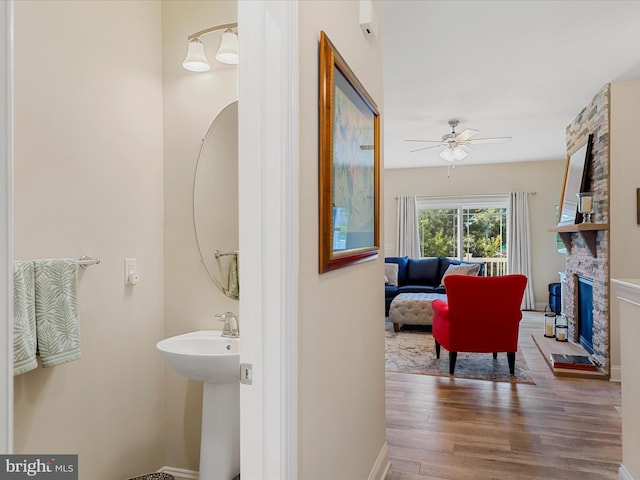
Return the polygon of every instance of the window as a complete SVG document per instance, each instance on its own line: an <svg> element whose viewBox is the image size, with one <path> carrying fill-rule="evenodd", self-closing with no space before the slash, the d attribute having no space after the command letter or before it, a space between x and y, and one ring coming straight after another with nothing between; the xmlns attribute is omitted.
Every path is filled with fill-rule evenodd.
<svg viewBox="0 0 640 480"><path fill-rule="evenodd" d="M438 198L434 199L418 198L418 225L420 236L421 257L445 256L462 260L485 262L484 276L506 275L507 253L507 212L508 196L494 196L490 197L474 197L450 199Z"/></svg>

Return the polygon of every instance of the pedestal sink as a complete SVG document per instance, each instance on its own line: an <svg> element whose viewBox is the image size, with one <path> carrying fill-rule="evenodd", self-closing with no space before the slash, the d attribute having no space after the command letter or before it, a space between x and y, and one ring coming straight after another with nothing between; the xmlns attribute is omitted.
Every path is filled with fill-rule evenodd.
<svg viewBox="0 0 640 480"><path fill-rule="evenodd" d="M201 330L171 337L158 342L156 346L167 366L177 373L191 379L204 382L203 395L202 427L199 474L200 480L231 480L240 473L240 437L239 378L239 339L221 337L221 331Z"/></svg>

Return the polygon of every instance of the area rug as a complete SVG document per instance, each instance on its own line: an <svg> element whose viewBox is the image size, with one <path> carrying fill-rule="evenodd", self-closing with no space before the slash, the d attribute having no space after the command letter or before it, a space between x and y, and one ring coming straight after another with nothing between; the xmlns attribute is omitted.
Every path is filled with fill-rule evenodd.
<svg viewBox="0 0 640 480"><path fill-rule="evenodd" d="M385 371L449 377L449 355L447 349L441 348L440 360L436 358L434 340L430 331L430 327L403 327L400 332L394 332L391 324L387 323L385 331ZM515 376L510 376L506 353L500 353L495 361L491 353L467 353L459 352L453 377L504 382L534 384L533 380L523 355L516 353Z"/></svg>

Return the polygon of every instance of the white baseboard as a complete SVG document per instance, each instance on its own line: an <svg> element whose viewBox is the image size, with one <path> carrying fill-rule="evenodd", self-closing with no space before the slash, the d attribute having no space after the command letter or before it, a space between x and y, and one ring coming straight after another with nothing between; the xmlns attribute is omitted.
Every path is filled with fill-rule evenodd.
<svg viewBox="0 0 640 480"><path fill-rule="evenodd" d="M389 460L389 451L388 444L385 442L369 475L368 480L384 480L386 477L390 468L391 464ZM164 466L157 472L168 473L174 476L176 480L199 480L199 472L166 466Z"/></svg>
<svg viewBox="0 0 640 480"><path fill-rule="evenodd" d="M543 312L548 304L544 303L534 303L534 307L535 311L539 312Z"/></svg>
<svg viewBox="0 0 640 480"><path fill-rule="evenodd" d="M633 478L624 465L620 465L618 475L618 480L634 480Z"/></svg>
<svg viewBox="0 0 640 480"><path fill-rule="evenodd" d="M385 480L391 465L389 458L389 451L388 444L385 442L369 475L368 480Z"/></svg>
<svg viewBox="0 0 640 480"><path fill-rule="evenodd" d="M199 480L199 472L183 469L176 468L167 466L163 466L158 472L170 474L174 476L176 480Z"/></svg>
<svg viewBox="0 0 640 480"><path fill-rule="evenodd" d="M391 464L389 460L389 451L388 444L385 442L369 475L368 480L384 480L386 477L390 468ZM168 473L174 476L176 480L199 480L199 472L166 466L164 466L157 472Z"/></svg>
<svg viewBox="0 0 640 480"><path fill-rule="evenodd" d="M619 365L612 365L610 368L610 381L615 382L621 382L621 366Z"/></svg>

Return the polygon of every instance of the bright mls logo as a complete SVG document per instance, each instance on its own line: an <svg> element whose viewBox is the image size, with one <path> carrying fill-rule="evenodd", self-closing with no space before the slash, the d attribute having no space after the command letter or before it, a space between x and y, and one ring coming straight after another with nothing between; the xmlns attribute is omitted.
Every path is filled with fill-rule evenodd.
<svg viewBox="0 0 640 480"><path fill-rule="evenodd" d="M44 479L51 480L78 480L78 455L0 455L0 480Z"/></svg>

